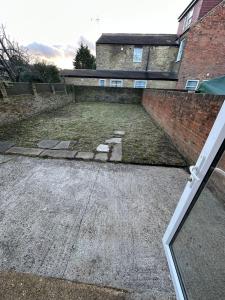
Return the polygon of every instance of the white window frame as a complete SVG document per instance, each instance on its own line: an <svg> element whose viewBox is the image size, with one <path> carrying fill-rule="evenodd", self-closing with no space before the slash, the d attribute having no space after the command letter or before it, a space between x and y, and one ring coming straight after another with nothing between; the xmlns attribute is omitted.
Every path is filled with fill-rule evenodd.
<svg viewBox="0 0 225 300"><path fill-rule="evenodd" d="M101 87L105 87L106 85L106 79L99 79L99 86ZM105 85L101 85L100 81L101 83L103 80L104 84Z"/></svg>
<svg viewBox="0 0 225 300"><path fill-rule="evenodd" d="M185 44L185 39L182 39L180 43L180 44L177 56L176 62L179 62L182 58L184 50Z"/></svg>
<svg viewBox="0 0 225 300"><path fill-rule="evenodd" d="M193 8L189 10L189 11L186 15L184 21L183 29L184 31L188 29L190 26L192 21L194 10L194 6Z"/></svg>
<svg viewBox="0 0 225 300"><path fill-rule="evenodd" d="M134 88L146 88L147 84L147 81L145 80L135 80L134 83ZM138 82L144 82L144 87L138 87L136 86Z"/></svg>
<svg viewBox="0 0 225 300"><path fill-rule="evenodd" d="M185 299L179 277L172 254L170 247L170 244L189 208L212 163L222 144L225 138L225 100L212 128L208 138L196 163L195 167L199 171L198 176L198 181L193 175L192 181L188 181L169 224L164 235L162 240L170 271L176 294L178 300L183 300Z"/></svg>
<svg viewBox="0 0 225 300"><path fill-rule="evenodd" d="M198 81L200 80L190 79L186 81L185 89L189 91L194 91L198 88L199 84L200 81ZM187 88L191 86L188 86L188 84L190 81L195 82L197 83L195 88L193 89L189 89Z"/></svg>
<svg viewBox="0 0 225 300"><path fill-rule="evenodd" d="M143 52L143 48L141 47L134 47L133 58L133 62L136 63L141 63L142 61ZM135 53L136 51L140 51L140 53Z"/></svg>
<svg viewBox="0 0 225 300"><path fill-rule="evenodd" d="M110 82L110 87L123 87L123 80L117 79L111 79ZM121 86L113 86L112 83L114 81L116 81L121 83Z"/></svg>

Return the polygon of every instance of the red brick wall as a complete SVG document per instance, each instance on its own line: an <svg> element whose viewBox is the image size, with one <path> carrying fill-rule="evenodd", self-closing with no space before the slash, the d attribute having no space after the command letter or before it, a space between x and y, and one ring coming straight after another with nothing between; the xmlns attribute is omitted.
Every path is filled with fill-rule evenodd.
<svg viewBox="0 0 225 300"><path fill-rule="evenodd" d="M170 137L179 150L190 163L194 162L198 157L215 120L224 99L224 96L215 96L174 91L150 90L144 90L142 102L145 109L165 131Z"/></svg>
<svg viewBox="0 0 225 300"><path fill-rule="evenodd" d="M203 1L200 12L199 16L199 20L201 18L213 8L221 2L223 1L221 0L203 0Z"/></svg>
<svg viewBox="0 0 225 300"><path fill-rule="evenodd" d="M187 79L197 79L201 80L208 79L220 76L225 74L225 1L224 1L210 12L201 20L192 27L188 33L187 40L182 60L180 66L178 77L177 89L184 89Z"/></svg>

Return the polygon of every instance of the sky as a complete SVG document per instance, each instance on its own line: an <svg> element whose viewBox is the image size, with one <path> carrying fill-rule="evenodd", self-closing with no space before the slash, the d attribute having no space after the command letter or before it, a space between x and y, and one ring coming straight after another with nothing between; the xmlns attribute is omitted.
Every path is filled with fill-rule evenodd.
<svg viewBox="0 0 225 300"><path fill-rule="evenodd" d="M95 43L102 33L176 33L178 24L177 18L192 0L116 0L112 1L102 0L9 0L11 1L0 0L0 21L6 28L7 34L21 45L28 48L30 53L36 58L55 64L60 68L73 68L72 63L76 50L81 42L87 44L94 55L95 51Z"/></svg>

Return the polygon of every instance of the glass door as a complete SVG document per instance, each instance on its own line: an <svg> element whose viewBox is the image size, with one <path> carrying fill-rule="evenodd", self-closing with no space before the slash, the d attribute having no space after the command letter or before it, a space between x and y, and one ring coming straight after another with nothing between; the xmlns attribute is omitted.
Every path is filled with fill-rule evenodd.
<svg viewBox="0 0 225 300"><path fill-rule="evenodd" d="M164 247L176 293L178 299L198 300L216 300L225 299L225 103L222 107L205 145L195 166L190 168L191 174L190 180L187 184L165 234L163 240Z"/></svg>

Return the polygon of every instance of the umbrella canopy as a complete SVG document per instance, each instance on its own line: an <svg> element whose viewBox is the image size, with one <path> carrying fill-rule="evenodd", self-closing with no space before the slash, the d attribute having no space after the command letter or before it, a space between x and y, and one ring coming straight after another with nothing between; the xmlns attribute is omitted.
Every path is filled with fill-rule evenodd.
<svg viewBox="0 0 225 300"><path fill-rule="evenodd" d="M210 94L217 95L225 95L225 75L220 77L219 77L209 80L203 82L199 84L198 89L197 87L197 92Z"/></svg>

